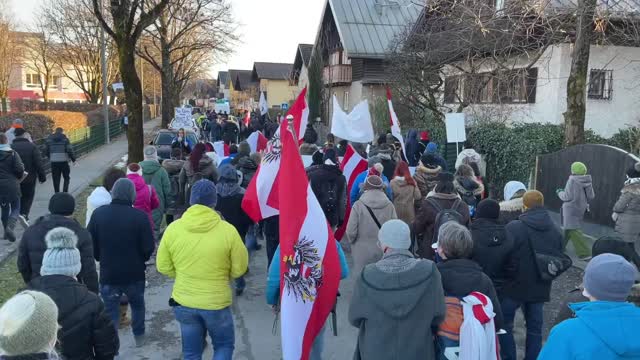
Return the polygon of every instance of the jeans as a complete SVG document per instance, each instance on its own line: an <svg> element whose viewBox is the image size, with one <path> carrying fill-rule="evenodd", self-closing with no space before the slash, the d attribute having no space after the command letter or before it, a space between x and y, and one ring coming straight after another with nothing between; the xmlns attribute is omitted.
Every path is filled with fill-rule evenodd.
<svg viewBox="0 0 640 360"><path fill-rule="evenodd" d="M20 214L20 199L16 199L6 203L0 204L1 218L2 224L5 229L10 218L17 218Z"/></svg>
<svg viewBox="0 0 640 360"><path fill-rule="evenodd" d="M21 190L20 209L20 213L26 217L24 218L28 218L33 202L35 194L36 182L36 178L33 178L33 180L26 179L20 184Z"/></svg>
<svg viewBox="0 0 640 360"><path fill-rule="evenodd" d="M325 324L321 329L314 342L311 349L309 360L322 360L322 354L324 346L324 339L325 329L327 325Z"/></svg>
<svg viewBox="0 0 640 360"><path fill-rule="evenodd" d="M61 176L64 178L63 192L68 192L70 179L70 168L68 162L52 162L51 167L52 179L55 193L59 193L60 185L60 180Z"/></svg>
<svg viewBox="0 0 640 360"><path fill-rule="evenodd" d="M182 341L182 348L184 360L201 360L203 353L203 340L208 332L211 338L214 352L212 360L231 360L234 352L235 342L234 321L229 307L221 310L207 310L195 309L182 306L178 306L174 308L175 316L180 325Z"/></svg>
<svg viewBox="0 0 640 360"><path fill-rule="evenodd" d="M122 295L126 295L132 312L132 331L135 336L140 336L145 334L145 303L144 299L145 281L140 281L125 285L114 285L100 284L100 294L103 300L107 314L109 315L117 332L119 324L121 299Z"/></svg>
<svg viewBox="0 0 640 360"><path fill-rule="evenodd" d="M516 353L517 355L515 340L513 334L514 320L517 309L522 308L524 314L526 325L526 343L525 356L524 360L536 360L541 349L542 341L543 311L544 303L535 303L521 302L508 298L501 298L501 304L504 320L504 329L508 333L499 336L500 340L502 360L516 360Z"/></svg>
<svg viewBox="0 0 640 360"><path fill-rule="evenodd" d="M256 250L257 244L257 238L258 226L259 225L255 224L251 226L250 226L245 237L245 245L249 253L250 256L252 252Z"/></svg>

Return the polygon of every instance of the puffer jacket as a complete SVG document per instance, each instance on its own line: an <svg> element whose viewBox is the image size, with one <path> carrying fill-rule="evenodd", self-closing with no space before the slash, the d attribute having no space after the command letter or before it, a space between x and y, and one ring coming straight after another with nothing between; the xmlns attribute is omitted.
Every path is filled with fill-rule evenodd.
<svg viewBox="0 0 640 360"><path fill-rule="evenodd" d="M585 213L588 209L588 203L596 197L593 188L591 175L571 175L564 190L558 193L559 198L563 201L562 212L563 230L579 229Z"/></svg>
<svg viewBox="0 0 640 360"><path fill-rule="evenodd" d="M25 170L28 174L24 181L34 183L38 180L42 182L46 181L46 175L43 166L41 153L37 146L24 137L20 137L15 139L10 147L19 154L21 159L23 162Z"/></svg>
<svg viewBox="0 0 640 360"><path fill-rule="evenodd" d="M507 224L514 220L518 220L519 216L524 212L524 207L523 200L521 197L510 200L501 202L500 205L500 215L499 219L502 224Z"/></svg>
<svg viewBox="0 0 640 360"><path fill-rule="evenodd" d="M119 346L119 339L115 328L105 310L101 299L95 294L89 291L86 287L70 277L62 275L50 275L37 278L28 284L28 289L42 292L50 296L59 308L58 321L61 327L58 336L58 349L65 360L111 360L118 354Z"/></svg>
<svg viewBox="0 0 640 360"><path fill-rule="evenodd" d="M414 185L408 184L404 178L396 177L390 183L393 193L393 201L398 218L409 225L411 225L415 217L415 202L421 199L421 193L416 184Z"/></svg>
<svg viewBox="0 0 640 360"><path fill-rule="evenodd" d="M164 214L169 203L169 199L171 191L171 186L169 176L166 170L162 167L158 161L150 160L139 162L143 172L143 177L146 183L154 188L159 201L159 206L152 211L152 217L155 225L155 229L159 229L162 223Z"/></svg>
<svg viewBox="0 0 640 360"><path fill-rule="evenodd" d="M232 296L228 281L246 274L248 263L248 252L237 231L232 225L222 220L219 214L212 209L201 205L194 205L187 210L181 219L172 222L166 230L158 250L157 261L157 268L159 272L175 279L172 298L181 305L195 309L218 310L229 307L232 303Z"/></svg>
<svg viewBox="0 0 640 360"><path fill-rule="evenodd" d="M8 150L0 150L0 203L11 202L20 198L20 189L19 180L23 177L24 171L24 166L20 157L16 152L12 150L7 146Z"/></svg>
<svg viewBox="0 0 640 360"><path fill-rule="evenodd" d="M621 235L624 241L634 243L640 239L640 179L636 182L631 182L623 187L621 194L613 209L614 214L614 218L616 222L615 231Z"/></svg>
<svg viewBox="0 0 640 360"><path fill-rule="evenodd" d="M51 230L58 227L63 227L72 230L78 238L77 247L80 252L82 267L77 279L86 286L91 292L98 293L98 277L94 257L92 235L74 219L65 217L61 215L50 214L39 218L36 222L25 231L19 246L17 263L18 269L26 283L27 283L40 276L40 271L44 254L47 249L45 238L46 234Z"/></svg>
<svg viewBox="0 0 640 360"><path fill-rule="evenodd" d="M414 176L414 179L420 191L421 195L423 199L434 189L437 183L437 178L442 170L441 165L433 169L420 165L416 169Z"/></svg>
<svg viewBox="0 0 640 360"><path fill-rule="evenodd" d="M153 186L147 185L143 178L136 174L130 174L126 177L132 181L135 186L136 194L136 198L134 204L134 208L143 211L148 216L152 230L156 228L155 227L152 212L159 207L159 199Z"/></svg>
<svg viewBox="0 0 640 360"><path fill-rule="evenodd" d="M46 153L45 155L49 158L50 162L67 162L70 160L75 163L76 159L72 146L69 140L63 133L54 133L49 136L46 141Z"/></svg>
<svg viewBox="0 0 640 360"><path fill-rule="evenodd" d="M346 232L347 237L351 243L352 253L354 261L353 272L358 276L366 265L376 262L382 258L382 251L378 245L378 236L379 228L366 207L369 207L381 225L390 220L398 218L393 204L381 190L368 190L363 193L359 200L355 202L352 208L347 227Z"/></svg>
<svg viewBox="0 0 640 360"><path fill-rule="evenodd" d="M215 183L217 183L219 175L217 169L214 165L213 161L207 156L203 156L199 163L199 170L195 171L188 160L185 161L182 169L180 173L180 183L185 186L189 184L193 183L194 176L197 174L201 175L201 178L210 180Z"/></svg>

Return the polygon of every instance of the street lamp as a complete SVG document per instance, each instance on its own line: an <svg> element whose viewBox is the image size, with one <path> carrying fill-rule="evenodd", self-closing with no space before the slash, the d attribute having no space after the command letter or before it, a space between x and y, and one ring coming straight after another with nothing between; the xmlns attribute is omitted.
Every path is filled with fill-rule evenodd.
<svg viewBox="0 0 640 360"><path fill-rule="evenodd" d="M108 96L108 85L107 72L106 49L106 45L105 30L101 25L101 31L100 35L101 39L101 57L103 97L103 112L105 131L105 138L106 144L110 144L110 134L109 119ZM101 10L102 8L102 0L100 3Z"/></svg>

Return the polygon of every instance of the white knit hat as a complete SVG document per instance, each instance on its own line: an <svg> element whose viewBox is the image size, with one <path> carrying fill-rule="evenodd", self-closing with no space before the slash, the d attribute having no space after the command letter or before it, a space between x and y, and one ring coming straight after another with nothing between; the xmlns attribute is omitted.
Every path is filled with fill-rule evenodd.
<svg viewBox="0 0 640 360"><path fill-rule="evenodd" d="M378 233L378 239L382 245L393 249L404 250L408 250L411 246L410 230L408 225L404 222L400 220L389 220L383 224Z"/></svg>

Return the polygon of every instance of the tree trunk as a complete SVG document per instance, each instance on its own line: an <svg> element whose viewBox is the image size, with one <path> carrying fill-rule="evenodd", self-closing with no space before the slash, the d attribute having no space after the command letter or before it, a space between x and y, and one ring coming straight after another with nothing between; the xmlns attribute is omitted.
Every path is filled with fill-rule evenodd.
<svg viewBox="0 0 640 360"><path fill-rule="evenodd" d="M594 28L593 21L595 10L597 0L579 0L578 7L578 12L576 22L576 38L573 53L571 69L567 85L567 110L564 114L565 122L565 146L571 146L584 143L585 139L585 123L586 103L587 77L591 42L593 35Z"/></svg>
<svg viewBox="0 0 640 360"><path fill-rule="evenodd" d="M161 73L162 103L162 128L167 128L174 116L173 95L173 83L172 85L173 73L172 68L169 59L166 63L163 55L163 64Z"/></svg>
<svg viewBox="0 0 640 360"><path fill-rule="evenodd" d="M143 126L142 86L136 70L135 57L135 45L125 41L118 44L119 49L120 72L125 88L126 103L128 112L128 163L134 163L139 162L143 160L144 135Z"/></svg>
<svg viewBox="0 0 640 360"><path fill-rule="evenodd" d="M43 96L44 106L43 106L45 111L49 110L49 98L48 89L43 89Z"/></svg>

